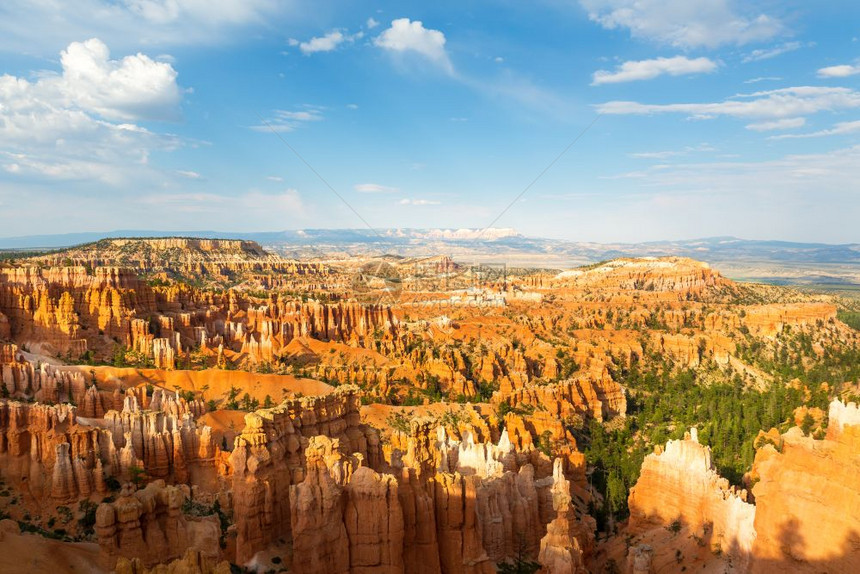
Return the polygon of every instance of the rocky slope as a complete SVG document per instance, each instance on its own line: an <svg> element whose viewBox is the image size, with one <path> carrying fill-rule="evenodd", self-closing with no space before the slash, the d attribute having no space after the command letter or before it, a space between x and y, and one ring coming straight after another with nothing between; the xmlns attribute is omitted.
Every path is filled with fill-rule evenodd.
<svg viewBox="0 0 860 574"><path fill-rule="evenodd" d="M602 544L598 564L627 564L630 572L661 572L681 569L714 572L729 569L757 573L798 572L854 572L860 568L860 548L857 544L860 527L860 471L860 411L855 403L831 402L827 436L821 440L805 436L797 426L784 433L763 433L751 475L753 497L728 485L712 468L709 448L698 443L694 429L684 440L672 441L645 459L640 477L629 496L630 519L618 536Z"/></svg>
<svg viewBox="0 0 860 574"><path fill-rule="evenodd" d="M163 566L177 572L218 572L226 561L262 571L286 569L292 572L488 574L517 557L538 562L544 573L563 574L627 565L632 571L739 568L767 572L790 564L813 570L821 564L854 567L853 516L839 510L856 495L857 408L834 402L826 437L801 437L796 430L762 440L750 477L751 493L731 487L713 468L711 451L692 434L645 458L638 482L629 497L630 518L619 534L597 544L595 516L607 505L585 453L599 428L620 431L654 393L650 385L680 373L700 373L702 385L732 383L737 391L768 387L783 379L774 364L814 366L857 344L858 336L838 320L834 304L800 295L777 302L694 261L672 259L622 260L558 275L535 272L479 278L470 289L465 269L442 257L404 264L395 277L356 260L363 284L353 289L363 297L400 292L398 298L365 302L343 297L347 264L288 267L247 243L167 239L132 243L113 242L71 261L43 260L56 266L19 265L0 268L0 512L8 513L25 528L64 539L98 542L98 568L140 573ZM266 292L203 289L173 280L152 281L154 274L172 272L229 280L269 277ZM290 291L316 281L325 303ZM832 388L791 383L811 395ZM109 365L63 365L73 359Z"/></svg>
<svg viewBox="0 0 860 574"><path fill-rule="evenodd" d="M805 436L797 426L778 438L777 445L765 443L758 451L751 475L754 483L752 490L756 504L753 572L769 573L784 572L787 568L794 572L850 572L860 570L860 469L860 412L857 405L834 401L830 406L828 431L824 441Z"/></svg>

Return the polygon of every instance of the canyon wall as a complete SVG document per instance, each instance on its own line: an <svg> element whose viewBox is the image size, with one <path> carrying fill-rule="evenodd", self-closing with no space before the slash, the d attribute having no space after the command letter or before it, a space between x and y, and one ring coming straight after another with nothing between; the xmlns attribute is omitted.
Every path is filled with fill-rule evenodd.
<svg viewBox="0 0 860 574"><path fill-rule="evenodd" d="M516 449L504 431L497 444L476 442L467 429L460 440L453 439L435 419L413 419L408 432L397 434L384 452L374 431L358 422L357 388L344 385L325 397L304 398L246 415L246 428L236 439L232 457L237 562L251 563L257 553L280 540L291 540L295 558L291 570L302 574L391 572L492 574L496 565L522 552L537 559L541 551L556 573L581 571L584 553L594 548L593 523L572 503L570 484L565 477L562 458L554 465L530 445L524 451Z"/></svg>
<svg viewBox="0 0 860 574"><path fill-rule="evenodd" d="M665 448L646 457L638 480L629 497L630 519L623 532L633 541L628 557L630 571L657 571L683 562L697 568L726 563L753 573L774 574L785 572L854 572L860 570L860 411L855 403L846 404L834 399L830 406L828 431L823 441L805 435L798 426L781 435L776 430L762 434L750 478L754 503L747 501L747 492L731 486L712 469L709 448L698 443L694 428L685 439L668 442ZM623 552L613 541L605 545L603 560ZM687 542L688 537L700 542L701 549Z"/></svg>
<svg viewBox="0 0 860 574"><path fill-rule="evenodd" d="M87 268L83 267L18 267L0 269L0 307L3 335L20 345L37 346L47 353L77 358L89 350L102 359L113 356L117 344L147 356L156 367L174 368L182 354L198 348L214 350L226 349L252 362L274 361L279 351L297 337L311 337L321 340L371 345L370 335L393 337L397 321L390 308L349 303L326 304L285 301L272 294L263 304L237 292L216 293L196 290L181 284L154 288L139 278L129 269L110 267Z"/></svg>
<svg viewBox="0 0 860 574"><path fill-rule="evenodd" d="M757 507L746 501L747 493L729 486L728 481L716 472L711 463L710 448L699 444L695 427L683 440L670 440L662 451L648 455L643 462L639 479L631 490L628 502L630 510L629 528L631 532L642 532L656 526L664 526L676 523L687 528L701 538L709 540L709 546L733 557L737 564L744 565L748 563L756 535L753 523Z"/></svg>
<svg viewBox="0 0 860 574"><path fill-rule="evenodd" d="M860 572L860 410L855 403L845 404L837 400L830 404L828 434L823 441L805 437L797 426L782 435L778 450L773 444L766 444L758 450L751 475L755 484L752 489L756 503L755 528L757 536L753 550L755 557L751 571L759 573L800 572Z"/></svg>

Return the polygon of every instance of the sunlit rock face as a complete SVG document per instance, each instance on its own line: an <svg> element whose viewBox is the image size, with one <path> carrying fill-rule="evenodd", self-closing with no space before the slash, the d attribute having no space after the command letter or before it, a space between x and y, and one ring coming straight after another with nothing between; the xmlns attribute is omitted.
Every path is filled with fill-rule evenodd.
<svg viewBox="0 0 860 574"><path fill-rule="evenodd" d="M762 435L750 478L754 503L747 501L748 492L732 487L712 469L709 448L698 444L694 428L685 439L668 442L665 448L645 458L637 485L631 490L629 501L631 516L624 533L649 542L648 547L630 548L628 567L637 572L666 567L679 557L697 560L704 568L728 561L753 573L802 572L853 572L860 569L860 513L860 413L856 404L835 400L830 405L828 430L823 440L805 436L798 426L781 435L776 430ZM679 539L691 537L716 554L711 557Z"/></svg>
<svg viewBox="0 0 860 574"><path fill-rule="evenodd" d="M755 485L752 489L756 502L754 558L752 572L785 572L787 567L796 572L854 572L860 570L860 411L855 403L848 404L835 400L830 405L828 434L823 441L805 437L797 426L783 434L780 450L769 444L758 450L752 473Z"/></svg>
<svg viewBox="0 0 860 574"><path fill-rule="evenodd" d="M696 429L692 429L684 439L669 441L662 451L648 455L643 462L640 477L631 492L628 502L631 514L629 529L634 532L641 532L653 527L670 525L676 522L688 528L698 536L712 540L711 546L733 555L743 564L747 563L756 535L753 524L757 507L745 501L748 493L734 488L713 469L709 447L699 444Z"/></svg>

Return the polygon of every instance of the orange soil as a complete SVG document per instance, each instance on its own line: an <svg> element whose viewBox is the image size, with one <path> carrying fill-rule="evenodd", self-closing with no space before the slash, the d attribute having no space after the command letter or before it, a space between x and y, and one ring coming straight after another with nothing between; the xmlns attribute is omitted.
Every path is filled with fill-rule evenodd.
<svg viewBox="0 0 860 574"><path fill-rule="evenodd" d="M268 394L276 404L292 394L316 395L328 394L334 387L316 380L296 377L290 375L262 374L249 372L215 369L208 369L198 371L79 366L74 368L89 376L91 370L95 371L95 376L102 389L114 389L120 381L125 388L149 384L173 391L177 386L182 390L202 392L205 385L209 387L204 393L204 399L223 400L232 386L240 390L240 397L247 393L262 403Z"/></svg>

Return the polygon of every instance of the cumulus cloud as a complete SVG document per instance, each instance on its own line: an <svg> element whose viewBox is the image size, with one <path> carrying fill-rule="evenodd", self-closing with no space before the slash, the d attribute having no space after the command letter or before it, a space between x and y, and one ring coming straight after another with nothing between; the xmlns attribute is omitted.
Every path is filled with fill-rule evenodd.
<svg viewBox="0 0 860 574"><path fill-rule="evenodd" d="M366 25L368 29L372 29L377 27L380 23L372 17L369 17L366 22Z"/></svg>
<svg viewBox="0 0 860 574"><path fill-rule="evenodd" d="M40 72L35 81L8 75L0 76L0 139L3 143L0 155L0 167L9 173L28 178L95 181L116 185L132 180L143 180L156 174L148 162L152 150L173 150L181 143L174 137L155 133L132 122L139 119L164 119L177 117L181 91L176 83L176 73L170 64L155 61L142 54L111 61L107 46L99 40L93 39L82 43L72 43L61 54L62 73Z"/></svg>
<svg viewBox="0 0 860 574"><path fill-rule="evenodd" d="M600 112L606 114L641 114L677 113L700 119L724 116L743 118L796 118L824 111L835 111L860 108L860 92L848 88L801 86L752 93L735 97L721 102L701 103L646 104L631 101L611 101L597 106Z"/></svg>
<svg viewBox="0 0 860 574"><path fill-rule="evenodd" d="M374 183L364 183L362 184L356 184L354 187L355 190L362 193L395 193L401 191L395 187L386 186Z"/></svg>
<svg viewBox="0 0 860 574"><path fill-rule="evenodd" d="M717 68L717 64L708 58L702 57L692 59L682 56L676 56L669 58L662 57L654 59L624 62L613 71L599 70L594 73L592 85L597 85L653 79L662 75L668 75L675 76L706 73L712 72Z"/></svg>
<svg viewBox="0 0 860 574"><path fill-rule="evenodd" d="M307 55L318 52L326 52L335 50L346 38L342 32L335 30L321 37L315 37L308 41L299 43L299 47L303 54Z"/></svg>
<svg viewBox="0 0 860 574"><path fill-rule="evenodd" d="M176 82L177 73L169 63L155 61L140 53L117 60L110 60L110 50L101 40L95 38L82 42L73 42L61 53L62 77L57 84L59 88L73 103L82 108L93 111L104 117L114 119L163 119L167 116L175 116L178 104L181 98L180 90Z"/></svg>
<svg viewBox="0 0 860 574"><path fill-rule="evenodd" d="M306 42L296 42L289 45L298 45L303 54L308 55L319 52L327 52L335 50L343 43L349 43L362 38L365 35L361 32L352 35L348 35L339 30L333 30L321 37L315 37Z"/></svg>
<svg viewBox="0 0 860 574"><path fill-rule="evenodd" d="M748 124L745 128L755 131L768 131L792 129L804 126L806 122L805 118L787 118L770 121Z"/></svg>
<svg viewBox="0 0 860 574"><path fill-rule="evenodd" d="M818 70L818 76L824 78L837 78L846 77L858 74L860 74L860 65L837 65L823 68Z"/></svg>
<svg viewBox="0 0 860 574"><path fill-rule="evenodd" d="M426 29L421 21L412 21L408 18L392 20L391 26L374 39L374 44L379 47L396 53L412 53L419 54L450 73L453 68L445 48L446 40L445 36L440 30Z"/></svg>
<svg viewBox="0 0 860 574"><path fill-rule="evenodd" d="M744 4L728 0L580 0L580 4L587 10L590 19L609 29L628 29L632 36L684 48L706 47L711 48L726 44L741 45L770 39L783 31L783 25L776 19L765 14L743 13L738 7Z"/></svg>

